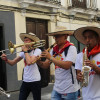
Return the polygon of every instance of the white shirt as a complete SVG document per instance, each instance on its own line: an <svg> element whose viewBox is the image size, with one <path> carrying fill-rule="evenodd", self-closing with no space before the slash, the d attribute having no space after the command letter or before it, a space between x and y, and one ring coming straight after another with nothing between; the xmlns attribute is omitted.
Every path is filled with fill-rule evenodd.
<svg viewBox="0 0 100 100"><path fill-rule="evenodd" d="M74 85L72 82L72 78L71 71L69 68L68 70L58 67L60 66L55 66L55 77L54 90L55 90L59 93L63 94L75 92L79 89L79 87L76 77L76 72L73 65L72 67L71 65L72 69L73 77L74 81ZM74 63L75 63L77 52L76 47L74 46L70 46L68 50L67 56L66 57L63 51L62 56L62 57L58 55L55 57L56 59L64 61L70 61ZM53 48L50 52L51 55L53 55Z"/></svg>
<svg viewBox="0 0 100 100"><path fill-rule="evenodd" d="M36 63L33 64L24 66L23 79L24 82L29 82L40 81L41 80L40 73L38 67ZM39 56L41 54L41 50L37 48L38 49L32 50L29 54L30 56L34 55L35 56ZM24 52L21 52L19 56L22 58L24 58L25 61L25 56Z"/></svg>
<svg viewBox="0 0 100 100"><path fill-rule="evenodd" d="M87 87L83 87L82 90L82 92L83 100L100 100L100 75L98 75L94 72L96 71L91 70L89 73L90 77L89 75L89 83ZM82 70L83 55L82 51L81 53L78 54L77 57L75 65L75 69ZM100 67L100 53L98 54L93 57L91 55L90 59L91 58L90 60L95 64L96 64L96 66Z"/></svg>

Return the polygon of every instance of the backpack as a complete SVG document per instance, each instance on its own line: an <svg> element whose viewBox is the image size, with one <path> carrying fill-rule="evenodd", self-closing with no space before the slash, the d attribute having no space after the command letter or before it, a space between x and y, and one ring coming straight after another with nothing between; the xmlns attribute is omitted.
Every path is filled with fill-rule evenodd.
<svg viewBox="0 0 100 100"><path fill-rule="evenodd" d="M73 76L72 67L70 67L70 71L72 78L72 84L74 84L74 80ZM65 48L64 53L65 56L67 56L68 50L70 46L69 44L69 46ZM55 54L54 50L53 52L53 56ZM71 64L74 66L75 66L75 63Z"/></svg>
<svg viewBox="0 0 100 100"><path fill-rule="evenodd" d="M48 67L48 69L41 68L38 64L38 68L41 76L41 88L47 87L50 80L49 79L49 75L50 71ZM40 47L38 48L42 51L44 51L44 47ZM47 59L45 58L41 58L41 61L45 61Z"/></svg>

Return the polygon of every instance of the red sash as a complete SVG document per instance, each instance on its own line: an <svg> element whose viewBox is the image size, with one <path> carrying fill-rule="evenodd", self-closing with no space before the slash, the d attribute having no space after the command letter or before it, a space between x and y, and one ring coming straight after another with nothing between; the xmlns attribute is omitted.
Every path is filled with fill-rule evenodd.
<svg viewBox="0 0 100 100"><path fill-rule="evenodd" d="M65 49L67 47L70 45L75 45L73 44L68 41L66 41L65 44L61 50L59 52L59 48L57 44L53 49L54 53L55 52L54 56L62 53Z"/></svg>

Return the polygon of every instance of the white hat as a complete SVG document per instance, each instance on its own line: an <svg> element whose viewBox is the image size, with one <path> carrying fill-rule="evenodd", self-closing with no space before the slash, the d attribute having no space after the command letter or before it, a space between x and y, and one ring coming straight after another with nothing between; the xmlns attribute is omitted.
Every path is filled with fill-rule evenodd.
<svg viewBox="0 0 100 100"><path fill-rule="evenodd" d="M66 27L56 27L55 31L51 32L46 35L51 36L52 36L64 34L72 35L74 31L70 30L67 30Z"/></svg>
<svg viewBox="0 0 100 100"><path fill-rule="evenodd" d="M83 36L83 32L86 30L90 30L95 31L98 35L100 38L100 28L91 26L86 26L88 27L84 27L78 28L78 29L74 31L74 35L77 40L82 43L85 44L85 40Z"/></svg>
<svg viewBox="0 0 100 100"><path fill-rule="evenodd" d="M35 34L30 32L31 33L26 34L28 33L20 33L20 37L23 42L25 37L26 37L34 41L35 42L40 40Z"/></svg>

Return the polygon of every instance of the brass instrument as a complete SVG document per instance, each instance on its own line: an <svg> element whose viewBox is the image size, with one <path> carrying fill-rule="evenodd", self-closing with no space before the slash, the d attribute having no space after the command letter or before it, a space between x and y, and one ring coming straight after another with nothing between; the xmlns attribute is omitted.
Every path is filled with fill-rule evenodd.
<svg viewBox="0 0 100 100"><path fill-rule="evenodd" d="M17 45L18 44L13 44L10 40L8 43L8 47L12 55L13 51L14 53L15 48L21 47L25 45L30 45L35 44L31 47L34 48L41 47L45 45L45 40L41 40L39 41L33 42L21 44Z"/></svg>
<svg viewBox="0 0 100 100"><path fill-rule="evenodd" d="M85 50L83 54L83 67L82 66L83 79L82 87L84 87L88 86L89 80L89 72L91 69L91 67L87 66L86 65L84 62L84 61L88 59L87 54L87 47L86 45Z"/></svg>
<svg viewBox="0 0 100 100"><path fill-rule="evenodd" d="M10 98L10 94L9 93L5 93L7 92L2 88L0 86L0 94L4 94L7 98Z"/></svg>
<svg viewBox="0 0 100 100"><path fill-rule="evenodd" d="M54 43L54 44L50 46L47 50L47 51L51 51L49 50L52 49L55 45L57 43ZM35 62L41 58L40 56L39 56L37 60L33 61L32 64L37 63Z"/></svg>
<svg viewBox="0 0 100 100"><path fill-rule="evenodd" d="M9 55L13 54L13 53L15 49L16 48L21 47L25 45L30 45L30 48L29 49L35 48L42 47L46 44L45 40L41 40L39 41L27 43L21 44L16 45L18 44L13 44L10 40L8 43L8 48L10 49L1 50L0 52L4 53L4 52L9 50L11 54L6 54ZM16 52L14 54L18 53L20 52ZM34 44L34 45L33 46L33 44ZM1 56L0 55L0 57L1 57Z"/></svg>

